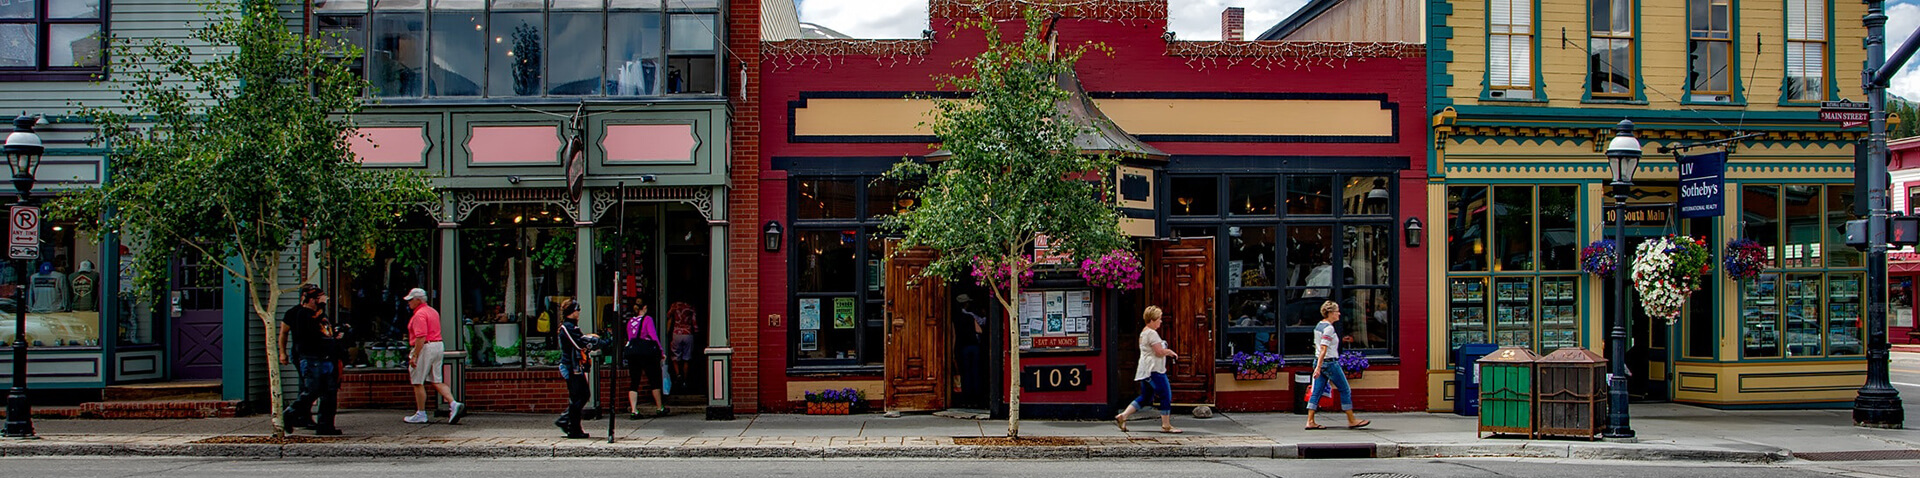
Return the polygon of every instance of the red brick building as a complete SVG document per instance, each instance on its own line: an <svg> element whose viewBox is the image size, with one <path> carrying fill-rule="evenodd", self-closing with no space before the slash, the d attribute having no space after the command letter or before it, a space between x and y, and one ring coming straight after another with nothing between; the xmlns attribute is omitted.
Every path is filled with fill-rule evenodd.
<svg viewBox="0 0 1920 478"><path fill-rule="evenodd" d="M1287 360L1283 372L1302 370L1312 361L1308 335L1325 300L1340 303L1348 349L1363 352L1373 364L1354 384L1359 409L1413 410L1425 407L1427 261L1417 228L1428 222L1425 47L1414 43L1341 41L1186 41L1167 33L1166 2L1095 1L1054 8L1051 26L1062 48L1099 43L1112 52L1089 52L1062 86L1083 90L1081 114L1112 119L1108 140L1149 150L1115 171L1125 223L1150 271L1146 290L1123 293L1089 286L1069 269L1045 273L1035 285L1036 310L1021 312L1023 365L1023 411L1029 416L1109 416L1136 393L1131 380L1141 306L1168 305L1171 318L1162 332L1184 356L1171 371L1179 403L1231 410L1285 410L1293 407L1287 378L1239 379L1230 357L1237 353L1276 353ZM914 203L905 186L874 180L894 162L935 152L937 139L923 126L933 96L944 95L934 77L966 73L955 65L983 50L983 32L960 26L984 12L1009 36L1021 35L1020 1L933 0L927 36L907 40L787 39L765 43L757 66L758 150L750 162L741 162L748 126L736 123L732 252L758 270L733 277L734 409L794 412L806 391L849 387L864 390L875 407L904 410L966 406L1005 411L1006 317L969 278L910 292L886 284L886 270L921 260L906 255L887 262L879 216ZM930 326L891 318L888 307L929 306L944 323ZM1313 16L1285 23L1295 30L1339 16L1307 8ZM972 314L991 318L977 336L968 325ZM1181 275L1175 264L1198 265L1203 273Z"/></svg>

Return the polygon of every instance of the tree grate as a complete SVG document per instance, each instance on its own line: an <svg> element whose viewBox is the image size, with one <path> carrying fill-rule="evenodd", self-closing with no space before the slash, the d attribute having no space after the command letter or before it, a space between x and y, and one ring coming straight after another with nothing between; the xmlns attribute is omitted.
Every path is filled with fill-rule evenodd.
<svg viewBox="0 0 1920 478"><path fill-rule="evenodd" d="M1793 453L1793 457L1811 461L1861 461L1884 460L1909 460L1920 459L1920 450L1866 450L1862 451L1818 452Z"/></svg>

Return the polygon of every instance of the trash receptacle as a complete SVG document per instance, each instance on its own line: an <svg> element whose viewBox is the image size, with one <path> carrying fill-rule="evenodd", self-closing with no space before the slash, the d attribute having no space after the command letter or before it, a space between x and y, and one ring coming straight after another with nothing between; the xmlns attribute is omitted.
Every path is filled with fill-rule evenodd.
<svg viewBox="0 0 1920 478"><path fill-rule="evenodd" d="M1535 364L1539 357L1525 347L1504 347L1476 361L1480 367L1481 381L1479 433L1533 435L1535 422L1534 384Z"/></svg>
<svg viewBox="0 0 1920 478"><path fill-rule="evenodd" d="M1311 386L1312 378L1312 372L1309 370L1300 370L1292 372L1292 378L1293 382L1291 388L1293 402L1292 409L1294 414L1304 414L1308 411L1306 407L1308 403L1306 397Z"/></svg>
<svg viewBox="0 0 1920 478"><path fill-rule="evenodd" d="M1455 413L1462 416L1477 416L1480 408L1479 402L1480 376L1477 362L1480 358L1497 350L1499 346L1492 344L1464 344L1455 350L1454 360L1455 366L1455 391L1453 403Z"/></svg>
<svg viewBox="0 0 1920 478"><path fill-rule="evenodd" d="M1537 377L1535 388L1537 400L1537 437L1549 436L1594 439L1602 433L1607 407L1605 379L1607 360L1598 354L1582 348L1562 348L1536 361Z"/></svg>

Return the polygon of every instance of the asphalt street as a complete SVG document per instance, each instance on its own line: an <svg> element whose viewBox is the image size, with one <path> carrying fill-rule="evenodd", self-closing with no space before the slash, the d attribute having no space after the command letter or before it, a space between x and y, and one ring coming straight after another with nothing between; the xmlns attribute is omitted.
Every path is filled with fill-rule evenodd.
<svg viewBox="0 0 1920 478"><path fill-rule="evenodd" d="M848 459L843 460L667 459L458 459L246 460L173 458L4 458L0 466L10 476L111 477L156 476L232 477L287 476L319 477L420 476L814 476L850 478L1026 476L1053 478L1178 477L1198 476L1320 478L1437 478L1507 476L1521 477L1578 476L1585 478L1632 478L1655 477L1749 478L1854 476L1909 476L1920 462L1793 463L1770 465L1747 465L1716 463L1603 461L1496 458L1332 460L1104 460L1100 461L980 460L975 461Z"/></svg>
<svg viewBox="0 0 1920 478"><path fill-rule="evenodd" d="M1890 380L1899 391L1909 417L1909 423L1920 411L1920 353L1892 353L1890 360Z"/></svg>

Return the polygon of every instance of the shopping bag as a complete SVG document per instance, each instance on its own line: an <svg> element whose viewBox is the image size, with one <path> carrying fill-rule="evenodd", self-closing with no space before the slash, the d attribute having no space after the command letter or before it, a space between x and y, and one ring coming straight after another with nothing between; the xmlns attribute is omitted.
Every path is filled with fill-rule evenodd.
<svg viewBox="0 0 1920 478"><path fill-rule="evenodd" d="M666 361L662 361L661 366L661 371L662 383L660 388L663 395L672 393L672 377Z"/></svg>

